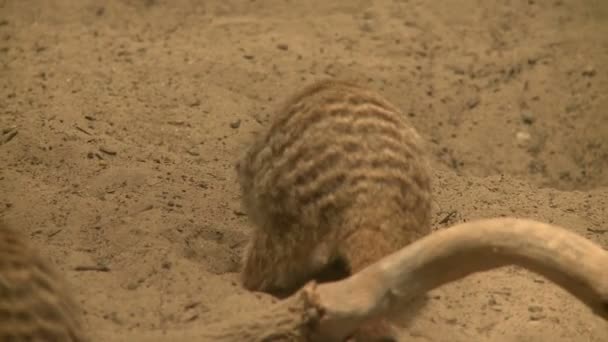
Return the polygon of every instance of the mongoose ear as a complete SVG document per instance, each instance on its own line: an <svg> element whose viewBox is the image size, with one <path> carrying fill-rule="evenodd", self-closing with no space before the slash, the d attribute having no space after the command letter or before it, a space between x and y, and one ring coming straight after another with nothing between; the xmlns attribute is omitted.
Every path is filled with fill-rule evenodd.
<svg viewBox="0 0 608 342"><path fill-rule="evenodd" d="M597 315L608 322L608 251L584 237L560 227L526 219L499 218L474 221L457 225L431 234L386 257L344 280L323 284L309 283L297 293L273 306L261 308L255 312L249 312L238 318L222 324L208 326L206 338L218 341L232 341L242 337L254 341L263 341L271 337L288 340L342 341L349 336L364 322L389 309L393 309L406 299L413 298L440 286L463 278L474 273L509 265L517 265L542 275L569 292L589 307Z"/></svg>

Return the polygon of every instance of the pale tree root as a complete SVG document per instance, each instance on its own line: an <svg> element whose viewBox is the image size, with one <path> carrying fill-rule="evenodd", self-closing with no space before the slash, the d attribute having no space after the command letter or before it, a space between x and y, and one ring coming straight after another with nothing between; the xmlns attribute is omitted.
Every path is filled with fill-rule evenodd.
<svg viewBox="0 0 608 342"><path fill-rule="evenodd" d="M509 265L516 265L540 274L566 290L588 306L595 314L608 321L608 253L602 247L579 235L557 226L526 219L496 218L463 223L434 233L373 264L344 280L317 285L312 281L295 294L273 306L259 309L217 324L207 326L205 336L199 336L198 341L344 341L363 322L389 309L394 309L405 300L421 295L440 286L463 278L474 273Z"/></svg>

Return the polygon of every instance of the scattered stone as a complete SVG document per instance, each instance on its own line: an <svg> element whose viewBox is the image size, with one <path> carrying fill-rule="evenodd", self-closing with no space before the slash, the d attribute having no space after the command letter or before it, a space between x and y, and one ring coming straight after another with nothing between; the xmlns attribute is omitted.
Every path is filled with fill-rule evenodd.
<svg viewBox="0 0 608 342"><path fill-rule="evenodd" d="M166 122L168 123L167 124L175 126L188 126L189 128L189 123L183 120L171 120Z"/></svg>
<svg viewBox="0 0 608 342"><path fill-rule="evenodd" d="M10 142L17 134L19 130L15 127L9 127L11 128L6 128L2 130L2 135L0 135L0 145Z"/></svg>
<svg viewBox="0 0 608 342"><path fill-rule="evenodd" d="M111 148L107 146L102 146L98 149L102 152L106 154L111 155L113 156L117 154L117 152L116 150Z"/></svg>
<svg viewBox="0 0 608 342"><path fill-rule="evenodd" d="M86 271L105 272L109 272L110 270L111 269L107 266L103 265L79 265L74 267L75 272L76 271Z"/></svg>
<svg viewBox="0 0 608 342"><path fill-rule="evenodd" d="M288 45L283 43L279 43L277 46L278 49L282 50L287 51L289 47L288 46Z"/></svg>
<svg viewBox="0 0 608 342"><path fill-rule="evenodd" d="M467 101L467 106L469 109L473 109L474 108L480 103L480 99L476 97L474 98L472 98Z"/></svg>
<svg viewBox="0 0 608 342"><path fill-rule="evenodd" d="M252 55L246 54L248 55L243 55L244 58L250 60L254 59L254 56Z"/></svg>
<svg viewBox="0 0 608 342"><path fill-rule="evenodd" d="M200 316L192 309L190 309L185 311L182 320L184 322L190 322L195 320Z"/></svg>
<svg viewBox="0 0 608 342"><path fill-rule="evenodd" d="M529 111L526 111L522 112L521 116L523 123L530 125L531 124L535 121L535 118L533 114Z"/></svg>
<svg viewBox="0 0 608 342"><path fill-rule="evenodd" d="M237 216L247 216L247 214L241 211L237 210L233 210L233 213Z"/></svg>
<svg viewBox="0 0 608 342"><path fill-rule="evenodd" d="M531 137L530 133L522 131L520 131L516 133L516 139L519 146L523 146L527 144L528 144L531 139Z"/></svg>
<svg viewBox="0 0 608 342"><path fill-rule="evenodd" d="M127 290L131 290L130 291L134 290L138 288L140 284L137 282L131 282L126 285Z"/></svg>
<svg viewBox="0 0 608 342"><path fill-rule="evenodd" d="M196 147L193 147L187 150L185 151L192 156L200 156L200 154Z"/></svg>
<svg viewBox="0 0 608 342"><path fill-rule="evenodd" d="M83 128L77 125L74 126L74 127L81 132L86 134L89 135L93 135L90 132Z"/></svg>
<svg viewBox="0 0 608 342"><path fill-rule="evenodd" d="M530 314L529 319L532 321L538 321L543 319L547 316L543 313L543 307L533 305L528 307L528 310Z"/></svg>
<svg viewBox="0 0 608 342"><path fill-rule="evenodd" d="M596 75L596 70L591 66L587 66L582 72L582 76L588 77L592 77Z"/></svg>
<svg viewBox="0 0 608 342"><path fill-rule="evenodd" d="M230 125L231 128L236 129L240 127L241 121L239 118L238 120L231 122Z"/></svg>

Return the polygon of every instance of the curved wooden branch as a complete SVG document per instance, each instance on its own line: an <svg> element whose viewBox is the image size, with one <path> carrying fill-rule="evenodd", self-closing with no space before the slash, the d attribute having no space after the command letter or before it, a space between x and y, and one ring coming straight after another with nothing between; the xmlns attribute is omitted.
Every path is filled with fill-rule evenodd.
<svg viewBox="0 0 608 342"><path fill-rule="evenodd" d="M579 235L557 226L526 219L499 218L482 220L456 225L423 238L342 281L318 285L310 283L293 296L270 308L261 308L257 313L247 313L218 325L207 326L204 340L225 341L343 341L365 320L392 307L397 306L402 300L417 296L443 285L475 273L509 265L517 265L543 275L575 296L601 317L608 320L608 252L598 245Z"/></svg>

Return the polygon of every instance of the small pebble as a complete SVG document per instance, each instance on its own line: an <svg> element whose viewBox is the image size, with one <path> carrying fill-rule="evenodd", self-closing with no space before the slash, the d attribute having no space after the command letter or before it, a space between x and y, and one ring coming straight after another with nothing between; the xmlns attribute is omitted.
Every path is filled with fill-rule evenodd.
<svg viewBox="0 0 608 342"><path fill-rule="evenodd" d="M287 44L281 43L277 45L277 48L281 50L287 51L289 47L288 46Z"/></svg>
<svg viewBox="0 0 608 342"><path fill-rule="evenodd" d="M532 321L538 321L542 320L547 316L541 313L534 313L530 315L529 318Z"/></svg>
<svg viewBox="0 0 608 342"><path fill-rule="evenodd" d="M247 214L243 212L237 210L233 210L233 213L237 216L247 216Z"/></svg>
<svg viewBox="0 0 608 342"><path fill-rule="evenodd" d="M534 115L531 112L527 111L523 111L521 115L522 121L526 124L530 125L531 124L535 121Z"/></svg>
<svg viewBox="0 0 608 342"><path fill-rule="evenodd" d="M582 71L582 75L587 77L591 77L595 76L596 72L596 71L592 66L588 66Z"/></svg>
<svg viewBox="0 0 608 342"><path fill-rule="evenodd" d="M530 133L522 131L518 131L516 135L516 138L518 145L522 146L526 144L530 141L531 137Z"/></svg>
<svg viewBox="0 0 608 342"><path fill-rule="evenodd" d="M193 156L198 156L201 154L197 151L196 147L193 147L185 151L189 154Z"/></svg>
<svg viewBox="0 0 608 342"><path fill-rule="evenodd" d="M99 149L100 151L109 155L115 155L117 154L116 150L113 149L107 146L101 146Z"/></svg>
<svg viewBox="0 0 608 342"><path fill-rule="evenodd" d="M480 99L478 98L472 98L468 100L466 104L469 109L473 109L474 108L480 103Z"/></svg>
<svg viewBox="0 0 608 342"><path fill-rule="evenodd" d="M230 127L234 129L236 129L240 127L241 122L240 118L239 120L234 121L230 123Z"/></svg>

